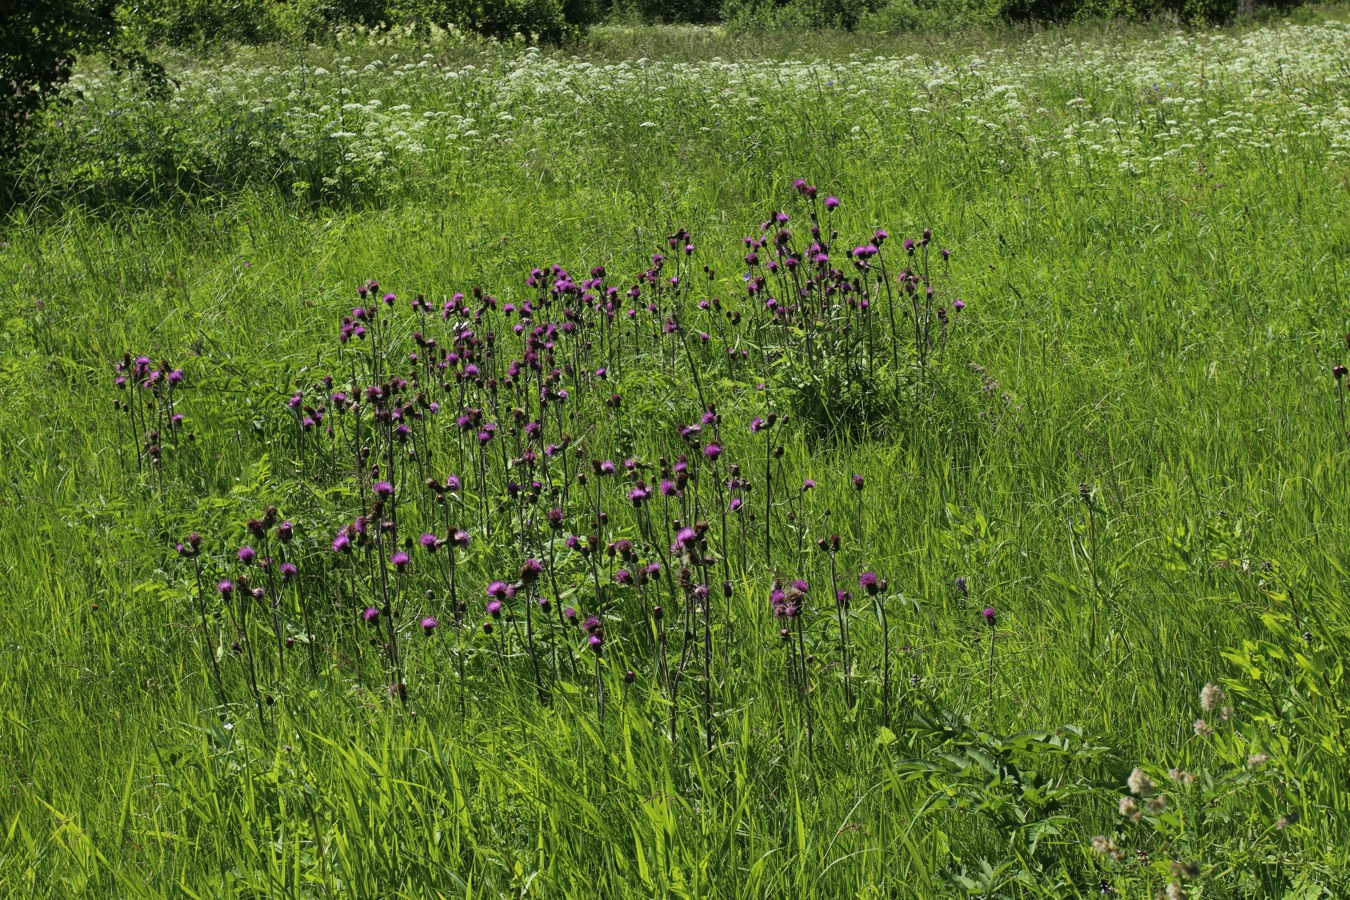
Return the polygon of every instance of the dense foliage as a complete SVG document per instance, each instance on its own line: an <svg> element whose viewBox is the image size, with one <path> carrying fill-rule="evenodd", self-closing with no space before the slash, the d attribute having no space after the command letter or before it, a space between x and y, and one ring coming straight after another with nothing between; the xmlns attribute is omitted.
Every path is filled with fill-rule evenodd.
<svg viewBox="0 0 1350 900"><path fill-rule="evenodd" d="M117 30L114 19L115 0L106 0L97 4L75 0L59 0L38 4L20 0L2 0L0 7L0 154L12 154L18 151L24 127L45 101L71 74L76 54L108 44Z"/></svg>
<svg viewBox="0 0 1350 900"><path fill-rule="evenodd" d="M725 24L739 31L834 28L877 33L916 29L943 29L1002 21L1051 22L1081 18L1164 19L1192 23L1219 23L1233 20L1240 12L1239 0L842 0L530 0L237 0L226 4L201 0L141 0L121 5L123 20L152 43L199 44L229 40L253 42L321 38L336 25L450 27L504 41L518 35L530 40L554 43L575 37L596 22ZM1269 0L1259 8L1282 10L1292 7L1298 0Z"/></svg>

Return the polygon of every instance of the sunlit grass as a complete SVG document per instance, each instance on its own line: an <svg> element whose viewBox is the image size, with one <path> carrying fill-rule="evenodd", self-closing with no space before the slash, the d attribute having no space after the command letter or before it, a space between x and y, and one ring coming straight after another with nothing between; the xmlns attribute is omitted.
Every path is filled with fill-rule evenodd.
<svg viewBox="0 0 1350 900"><path fill-rule="evenodd" d="M1268 26L1222 34L1042 35L1024 45L938 48L921 58L840 38L817 63L717 62L701 51L633 59L436 48L367 46L179 61L184 109L135 105L100 73L63 122L86 137L51 138L48 191L1 228L0 437L7 486L0 502L0 887L14 896L792 896L1087 896L1104 877L1126 896L1153 894L1175 879L1219 897L1346 891L1343 699L1346 460L1331 365L1344 362L1350 231L1344 25ZM889 229L888 266L908 264L900 242L932 227L935 246L953 250L942 296L968 304L935 374L943 391L848 431L781 425L780 504L795 504L804 479L818 484L800 506L781 505L768 562L756 534L731 560L732 599L714 586L716 691L708 730L699 667L680 693L675 741L658 667L642 651L631 603L609 625L603 719L590 667L539 699L529 658L481 635L488 581L516 579L522 560L505 514L465 513L477 528L460 573L471 627L421 634L419 604L401 604L408 706L387 695L382 648L347 653L357 608L330 575L310 596L328 611L314 675L303 642L253 697L242 656L223 653L224 709L203 650L192 569L173 549L192 530L205 535L208 586L240 570L234 555L269 503L297 524L303 571L328 571L335 529L362 511L350 451L333 478L302 462L286 399L348 369L335 340L366 279L397 293L405 342L417 291L439 305L474 286L519 304L530 268L558 262L579 278L596 264L623 290L687 227L722 299L745 309L741 239L777 208L804 227L794 176L840 196L838 252ZM671 458L700 412L690 360L724 416L726 458L761 482L763 442L749 422L793 402L786 377L728 371L720 357L647 342L616 354L622 414L591 397L570 429L590 459ZM127 351L184 367L184 434L158 474L137 459L141 438L113 414L113 365ZM809 580L809 729L769 597L774 577ZM257 102L317 112L346 85L369 141L334 149L321 129L273 130ZM1132 822L1117 807L1135 765L1161 783L1188 824ZM881 728L879 623L856 576L870 569L889 581L891 728ZM852 709L846 700L829 558L814 542L839 532L838 586L851 590ZM1198 737L1201 687L1224 682L1235 718ZM562 601L590 613L591 573L566 568ZM1166 780L1171 766L1214 779L1191 789ZM256 620L255 649L276 656L270 622ZM86 131L118 109L128 132ZM614 535L633 527L615 488ZM1124 862L1092 848L1097 834L1113 840ZM148 150L176 148L162 173ZM267 124L235 144L228 128ZM450 648L472 649L461 675ZM430 580L420 548L409 571ZM230 631L213 595L213 628ZM402 129L418 151L385 138Z"/></svg>

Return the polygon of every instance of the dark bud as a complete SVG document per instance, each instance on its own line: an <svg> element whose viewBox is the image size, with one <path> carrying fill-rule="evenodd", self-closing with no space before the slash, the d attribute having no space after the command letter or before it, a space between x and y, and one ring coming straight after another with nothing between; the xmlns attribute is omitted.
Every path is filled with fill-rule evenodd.
<svg viewBox="0 0 1350 900"><path fill-rule="evenodd" d="M625 683L630 684L634 682L636 676L634 671L630 669L625 673L624 677Z"/></svg>

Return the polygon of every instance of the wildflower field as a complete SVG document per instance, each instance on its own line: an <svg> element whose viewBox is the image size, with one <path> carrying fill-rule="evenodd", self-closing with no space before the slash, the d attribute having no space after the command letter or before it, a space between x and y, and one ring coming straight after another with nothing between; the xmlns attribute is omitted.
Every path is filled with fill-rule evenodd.
<svg viewBox="0 0 1350 900"><path fill-rule="evenodd" d="M1344 410L1350 317L1350 10L1333 5L1221 30L1095 28L943 38L787 35L734 38L708 28L601 29L569 51L480 43L453 34L345 33L323 45L166 53L167 91L148 92L127 74L87 62L37 127L23 166L28 199L0 223L0 897L1340 897L1350 895L1349 441Z"/></svg>

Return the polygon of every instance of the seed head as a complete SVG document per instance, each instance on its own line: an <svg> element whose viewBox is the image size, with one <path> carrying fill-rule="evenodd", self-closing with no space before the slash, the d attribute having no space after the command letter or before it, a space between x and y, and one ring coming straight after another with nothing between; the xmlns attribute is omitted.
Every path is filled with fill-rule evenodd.
<svg viewBox="0 0 1350 900"><path fill-rule="evenodd" d="M1156 789L1156 785L1150 777L1140 769L1135 767L1127 780L1127 784L1130 790L1134 795L1142 797L1152 796Z"/></svg>

